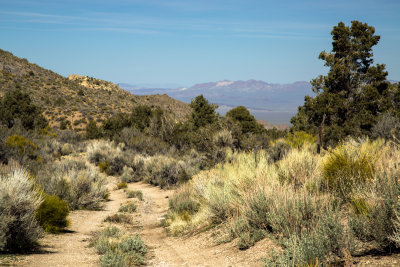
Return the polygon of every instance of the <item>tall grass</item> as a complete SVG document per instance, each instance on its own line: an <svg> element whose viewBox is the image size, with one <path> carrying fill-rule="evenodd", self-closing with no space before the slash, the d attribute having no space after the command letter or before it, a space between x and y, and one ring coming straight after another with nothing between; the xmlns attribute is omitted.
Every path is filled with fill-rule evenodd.
<svg viewBox="0 0 400 267"><path fill-rule="evenodd" d="M400 187L398 186L400 149L396 145L379 140L348 140L332 150L324 152L320 155L313 152L315 146L306 144L295 146L276 160L276 156L263 151L256 153L233 153L225 163L216 165L213 169L196 174L186 185L177 190L170 202L170 212L166 221L167 227L173 234L190 232L211 224L224 224L231 238L237 238L238 248L245 249L266 236L274 236L277 244L284 251L274 256L270 256L266 261L267 265L297 265L301 266L334 263L342 260L345 255L355 254L355 244L358 244L358 251L363 251L372 246L382 249L399 244L400 228Z"/></svg>

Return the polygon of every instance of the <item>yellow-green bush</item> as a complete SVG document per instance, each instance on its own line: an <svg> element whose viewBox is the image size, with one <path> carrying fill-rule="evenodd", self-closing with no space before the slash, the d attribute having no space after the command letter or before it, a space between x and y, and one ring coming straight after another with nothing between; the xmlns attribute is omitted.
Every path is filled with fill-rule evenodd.
<svg viewBox="0 0 400 267"><path fill-rule="evenodd" d="M337 194L341 198L346 201L350 200L352 195L357 188L359 189L373 180L375 173L375 163L379 156L378 148L382 145L379 141L373 142L368 140L362 143L351 141L343 143L327 154L324 160L322 168L322 180L327 189Z"/></svg>
<svg viewBox="0 0 400 267"><path fill-rule="evenodd" d="M286 139L284 140L293 148L301 149L305 144L311 145L316 143L316 137L303 131L295 131L297 132L290 133Z"/></svg>
<svg viewBox="0 0 400 267"><path fill-rule="evenodd" d="M36 212L36 216L40 224L47 232L54 233L58 233L68 226L68 222L67 218L69 211L68 205L65 201L54 195L47 195L42 203Z"/></svg>

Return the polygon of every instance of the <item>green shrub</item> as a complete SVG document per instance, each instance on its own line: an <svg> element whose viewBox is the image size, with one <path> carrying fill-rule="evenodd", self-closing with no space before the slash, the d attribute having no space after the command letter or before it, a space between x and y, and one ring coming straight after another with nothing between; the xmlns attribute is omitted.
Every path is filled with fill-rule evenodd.
<svg viewBox="0 0 400 267"><path fill-rule="evenodd" d="M137 208L135 204L133 202L129 202L124 205L121 204L121 205L118 211L120 212L124 212L131 213L135 212Z"/></svg>
<svg viewBox="0 0 400 267"><path fill-rule="evenodd" d="M47 195L42 203L39 207L37 211L36 216L40 224L47 232L54 233L59 233L64 228L68 226L68 222L67 217L69 213L69 209L67 204L65 201L54 195Z"/></svg>
<svg viewBox="0 0 400 267"><path fill-rule="evenodd" d="M143 241L142 240L139 235L135 235L134 237L130 236L127 238L121 241L118 245L118 249L123 252L135 252L144 255L147 253L147 248Z"/></svg>

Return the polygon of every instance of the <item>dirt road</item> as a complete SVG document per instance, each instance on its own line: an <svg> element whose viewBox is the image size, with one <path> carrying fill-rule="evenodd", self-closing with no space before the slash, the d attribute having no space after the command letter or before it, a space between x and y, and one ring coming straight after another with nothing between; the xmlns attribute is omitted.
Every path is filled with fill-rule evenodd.
<svg viewBox="0 0 400 267"><path fill-rule="evenodd" d="M144 200L136 202L138 207L137 211L134 215L134 227L128 227L130 231L140 234L150 249L150 254L147 260L147 266L262 266L260 259L264 254L268 244L261 242L254 247L246 251L239 251L232 243L216 245L208 232L188 237L172 237L167 235L164 228L160 224L168 209L168 197L172 196L173 191L165 190L143 183L129 183L129 189L142 191ZM109 177L110 200L106 202L104 210L98 211L72 211L69 216L70 224L68 233L57 235L47 235L40 241L42 248L39 253L18 257L12 265L25 266L99 266L99 257L93 248L89 247L90 240L94 232L99 232L106 224L102 222L107 216L117 213L121 203L126 203L127 197L123 190L118 190L116 186L117 180L113 177Z"/></svg>

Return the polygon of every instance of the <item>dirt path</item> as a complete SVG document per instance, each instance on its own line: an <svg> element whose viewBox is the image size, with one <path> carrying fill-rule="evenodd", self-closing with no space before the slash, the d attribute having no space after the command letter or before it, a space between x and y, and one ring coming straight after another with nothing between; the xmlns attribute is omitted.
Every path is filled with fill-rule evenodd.
<svg viewBox="0 0 400 267"><path fill-rule="evenodd" d="M47 235L39 241L43 247L40 252L23 257L15 264L21 266L98 266L99 257L95 252L93 248L88 247L93 232L100 230L102 221L109 215L115 214L118 210L121 203L127 200L125 194L122 190L116 190L116 179L113 177L109 177L109 182L108 187L110 192L109 201L106 202L103 210L99 211L92 211L80 210L71 212L68 218L70 221L70 226L67 228L72 232L58 235Z"/></svg>
<svg viewBox="0 0 400 267"><path fill-rule="evenodd" d="M241 251L232 243L216 245L209 233L204 233L188 237L172 237L167 235L164 228L160 224L163 217L166 213L168 209L168 199L173 193L172 191L162 190L156 187L142 183L129 184L130 189L143 191L144 202L138 211L140 215L138 219L142 228L140 233L146 244L152 248L153 257L148 262L148 266L262 266L261 257L266 255L264 254L270 242L260 242L252 248L245 251Z"/></svg>
<svg viewBox="0 0 400 267"><path fill-rule="evenodd" d="M150 256L147 262L147 266L263 266L260 260L268 246L268 242L260 242L250 250L240 251L232 243L215 245L211 233L204 233L189 237L169 237L161 225L161 221L168 210L168 199L174 192L170 190L164 190L141 182L127 185L132 190L142 190L144 201L136 201L138 209L134 216L134 227L129 227L132 232L139 233L150 248ZM17 266L99 266L99 257L93 248L89 247L90 240L94 233L101 230L103 220L109 215L117 213L121 203L126 203L127 197L123 190L116 190L117 178L109 177L110 200L106 203L103 211L74 211L69 214L70 225L68 229L72 232L59 235L46 235L40 242L42 246L41 252L21 257L17 257L17 261L11 264Z"/></svg>

